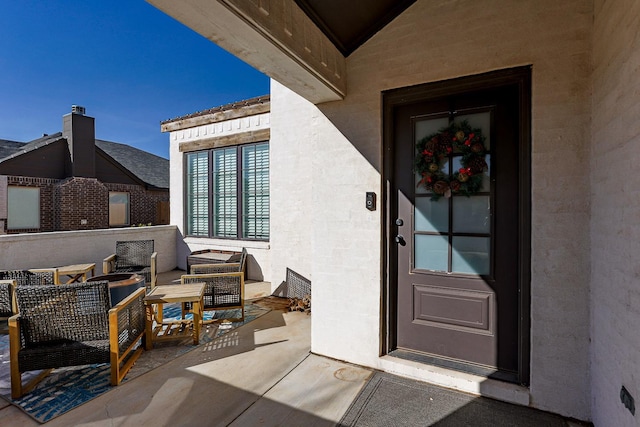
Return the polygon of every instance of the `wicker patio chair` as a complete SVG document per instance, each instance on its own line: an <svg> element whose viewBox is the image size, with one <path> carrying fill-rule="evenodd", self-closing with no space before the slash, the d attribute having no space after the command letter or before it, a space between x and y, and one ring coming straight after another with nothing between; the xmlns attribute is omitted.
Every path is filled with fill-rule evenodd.
<svg viewBox="0 0 640 427"><path fill-rule="evenodd" d="M16 286L15 296L19 313L9 318L10 362L12 398L16 399L27 393L54 368L99 363L111 363L111 385L118 385L141 353L143 346L134 347L138 340L144 339L145 323L144 289L138 289L111 309L108 281L62 285ZM45 370L23 386L21 373L35 370Z"/></svg>
<svg viewBox="0 0 640 427"><path fill-rule="evenodd" d="M245 271L245 267L247 254L246 249L243 248L242 252L236 256L233 256L228 262L218 263L214 263L192 264L190 272L192 274L202 274L221 273Z"/></svg>
<svg viewBox="0 0 640 427"><path fill-rule="evenodd" d="M103 260L103 274L118 273L135 273L144 275L148 293L157 283L157 252L154 251L154 240L139 240L137 241L116 241L116 254L112 254Z"/></svg>
<svg viewBox="0 0 640 427"><path fill-rule="evenodd" d="M50 268L46 269L18 270L0 270L0 320L5 320L17 312L13 295L16 286L29 285L52 285L57 283L58 279L58 273L56 268Z"/></svg>
<svg viewBox="0 0 640 427"><path fill-rule="evenodd" d="M181 276L181 284L196 283L205 283L205 288L203 300L203 310L221 310L240 309L242 315L238 318L228 319L234 321L244 321L244 271L236 271L232 272L203 274L190 274ZM182 316L191 308L189 303L184 303L182 309ZM212 319L210 322L216 321Z"/></svg>
<svg viewBox="0 0 640 427"><path fill-rule="evenodd" d="M220 250L209 249L196 251L192 252L187 258L187 272L194 273L194 267L197 265L206 265L199 272L219 272L240 271L244 271L247 255L246 248L243 248L241 252L235 252ZM217 255L223 254L229 257L225 260L216 260ZM214 265L218 265L217 271L215 267L211 267ZM207 266L210 269L207 271Z"/></svg>
<svg viewBox="0 0 640 427"><path fill-rule="evenodd" d="M45 268L41 269L17 270L0 270L0 280L15 280L17 285L38 285L45 284L52 285L58 283L58 272L57 268Z"/></svg>

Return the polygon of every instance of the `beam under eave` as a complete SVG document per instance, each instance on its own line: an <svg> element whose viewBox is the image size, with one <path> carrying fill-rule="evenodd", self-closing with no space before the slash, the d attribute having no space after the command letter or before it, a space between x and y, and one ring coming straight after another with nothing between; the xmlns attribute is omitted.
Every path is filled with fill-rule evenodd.
<svg viewBox="0 0 640 427"><path fill-rule="evenodd" d="M163 0L146 0L151 4L185 25L315 104L343 99L346 94L345 58L292 0Z"/></svg>

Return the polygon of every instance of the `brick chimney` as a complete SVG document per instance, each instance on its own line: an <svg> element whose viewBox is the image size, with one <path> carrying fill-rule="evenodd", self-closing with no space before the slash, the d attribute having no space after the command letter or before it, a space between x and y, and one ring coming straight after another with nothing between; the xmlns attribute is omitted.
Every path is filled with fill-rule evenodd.
<svg viewBox="0 0 640 427"><path fill-rule="evenodd" d="M77 105L72 105L72 112L63 116L63 137L67 138L71 160L71 176L80 177L95 178L95 131L94 118L85 115L85 108Z"/></svg>

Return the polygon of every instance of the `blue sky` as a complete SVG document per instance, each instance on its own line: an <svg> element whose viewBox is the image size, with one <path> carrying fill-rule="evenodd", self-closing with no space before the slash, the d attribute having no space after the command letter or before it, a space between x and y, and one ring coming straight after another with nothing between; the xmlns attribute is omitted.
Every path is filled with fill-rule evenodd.
<svg viewBox="0 0 640 427"><path fill-rule="evenodd" d="M72 104L84 106L88 116L95 117L96 138L132 145L168 159L169 135L159 131L161 121L256 96L268 94L270 81L267 77L154 7L142 0L66 0L62 1L0 0L0 139L26 142L62 130L62 116L70 112Z"/></svg>

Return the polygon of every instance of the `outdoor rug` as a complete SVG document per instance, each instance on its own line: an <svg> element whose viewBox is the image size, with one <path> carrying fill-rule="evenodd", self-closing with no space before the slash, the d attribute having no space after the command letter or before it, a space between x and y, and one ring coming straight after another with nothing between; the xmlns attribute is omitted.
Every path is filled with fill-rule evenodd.
<svg viewBox="0 0 640 427"><path fill-rule="evenodd" d="M22 410L36 420L43 423L52 419L114 388L110 384L110 364L87 365L55 369L36 386L33 391L17 400L11 400L9 341L8 335L4 334L0 336L0 396ZM128 381L174 359L180 355L206 344L234 329L248 323L270 311L269 307L248 302L245 305L245 318L243 322L219 322L202 325L202 332L199 346L194 346L191 337L180 341L154 343L153 351L144 351L122 382ZM240 314L238 310L222 310L220 311L205 311L204 320L215 319L236 318ZM179 318L181 312L179 304L165 304L163 314L165 319ZM39 370L23 374L23 384L37 374Z"/></svg>
<svg viewBox="0 0 640 427"><path fill-rule="evenodd" d="M341 420L339 426L345 427L418 426L458 427L462 426L487 427L517 426L522 427L563 427L568 426L562 417L533 409L441 388L427 383L412 380L381 372L376 372L362 389Z"/></svg>

